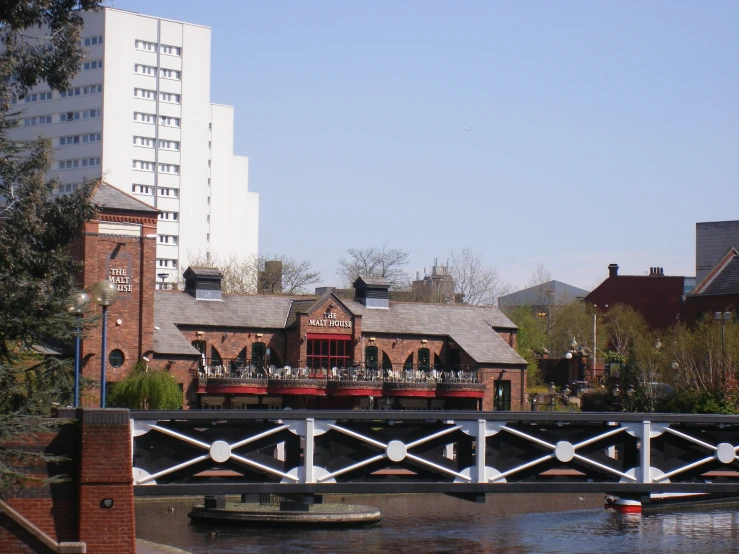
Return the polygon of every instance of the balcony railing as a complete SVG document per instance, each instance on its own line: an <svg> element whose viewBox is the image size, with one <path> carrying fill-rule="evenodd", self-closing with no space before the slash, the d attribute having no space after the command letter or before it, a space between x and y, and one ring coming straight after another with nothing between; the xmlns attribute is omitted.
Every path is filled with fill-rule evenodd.
<svg viewBox="0 0 739 554"><path fill-rule="evenodd" d="M216 360L204 359L199 365L197 372L193 372L193 376L202 379L254 379L265 380L288 379L303 379L356 381L438 383L478 383L478 372L476 367L433 368L423 364L399 364L383 367L372 364L358 364L347 367L311 367L307 361L294 362L283 366L268 365L260 360Z"/></svg>

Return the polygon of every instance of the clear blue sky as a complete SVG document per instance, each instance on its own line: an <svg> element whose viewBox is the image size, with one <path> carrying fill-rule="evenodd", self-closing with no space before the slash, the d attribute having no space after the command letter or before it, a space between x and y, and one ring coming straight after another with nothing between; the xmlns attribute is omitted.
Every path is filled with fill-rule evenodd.
<svg viewBox="0 0 739 554"><path fill-rule="evenodd" d="M551 270L555 279L588 289L607 276L607 263L619 263L622 274L642 274L651 266L663 266L666 274L695 275L695 222L739 219L739 1L508 1L249 2L245 1L115 0L115 7L212 27L212 101L236 106L235 153L250 157L250 189L260 193L260 250L310 260L323 276L323 284L336 284L336 261L348 248L383 244L411 251L410 272L431 267L434 257L444 260L450 250L468 246L512 284L524 288L538 263Z"/></svg>

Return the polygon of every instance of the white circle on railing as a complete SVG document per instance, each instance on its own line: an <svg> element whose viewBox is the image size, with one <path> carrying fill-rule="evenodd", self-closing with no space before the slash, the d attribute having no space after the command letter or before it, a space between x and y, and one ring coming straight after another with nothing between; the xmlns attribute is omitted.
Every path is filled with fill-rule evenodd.
<svg viewBox="0 0 739 554"><path fill-rule="evenodd" d="M212 460L218 463L222 463L226 461L230 458L231 452L230 446L227 442L220 440L213 442L210 448L210 456Z"/></svg>
<svg viewBox="0 0 739 554"><path fill-rule="evenodd" d="M573 459L575 452L574 446L570 442L566 441L561 441L556 443L554 452L557 459L561 462L569 462Z"/></svg>
<svg viewBox="0 0 739 554"><path fill-rule="evenodd" d="M394 440L389 442L386 448L386 454L389 459L394 462L399 462L403 460L406 456L407 452L407 447L402 441Z"/></svg>
<svg viewBox="0 0 739 554"><path fill-rule="evenodd" d="M733 445L729 443L720 443L717 447L715 454L716 459L722 463L727 464L732 463L735 459L736 453L735 449Z"/></svg>

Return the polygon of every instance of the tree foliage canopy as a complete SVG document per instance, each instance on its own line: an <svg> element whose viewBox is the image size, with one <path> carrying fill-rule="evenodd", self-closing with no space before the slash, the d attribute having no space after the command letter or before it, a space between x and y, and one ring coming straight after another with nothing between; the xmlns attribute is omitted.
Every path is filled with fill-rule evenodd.
<svg viewBox="0 0 739 554"><path fill-rule="evenodd" d="M182 393L175 378L166 371L151 371L143 360L135 363L129 374L123 381L116 383L110 394L109 402L111 406L133 409L156 409L169 410L182 408Z"/></svg>
<svg viewBox="0 0 739 554"><path fill-rule="evenodd" d="M69 81L79 70L83 55L80 40L83 11L99 8L98 0L6 0L0 6L0 36L4 49L0 56L0 383L3 393L0 397L0 440L41 430L50 424L39 419L48 413L54 403L65 405L71 400L70 367L54 358L34 355L33 346L42 343L65 341L74 335L78 322L66 309L67 299L75 287L74 274L78 266L67 251L70 243L94 212L90 199L93 183L88 183L75 193L64 197L53 197L52 192L58 183L45 180L53 156L49 139L22 141L10 139L7 131L16 125L20 112L12 112L14 99L22 100L33 86L43 83L56 90L68 89ZM0 447L0 488L21 486L27 481L13 467L13 462L28 456L8 447ZM42 25L48 30L36 38Z"/></svg>

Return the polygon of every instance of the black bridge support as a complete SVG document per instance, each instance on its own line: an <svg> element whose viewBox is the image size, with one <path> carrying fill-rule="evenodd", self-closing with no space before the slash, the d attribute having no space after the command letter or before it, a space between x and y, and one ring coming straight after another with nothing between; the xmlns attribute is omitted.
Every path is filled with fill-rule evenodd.
<svg viewBox="0 0 739 554"><path fill-rule="evenodd" d="M660 492L703 492L739 495L739 416L672 414L524 412L357 411L264 411L131 411L135 495L209 495L242 494L242 502L271 495L305 506L321 502L325 494L439 493L482 503L488 493L561 492L605 492L636 499Z"/></svg>

